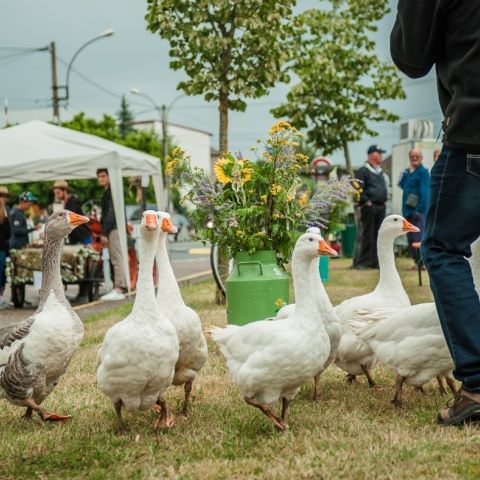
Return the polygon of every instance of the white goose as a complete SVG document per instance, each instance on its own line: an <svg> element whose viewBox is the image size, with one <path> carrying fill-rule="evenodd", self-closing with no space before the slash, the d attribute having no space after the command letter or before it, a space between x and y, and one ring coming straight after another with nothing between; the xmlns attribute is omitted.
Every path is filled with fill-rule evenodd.
<svg viewBox="0 0 480 480"><path fill-rule="evenodd" d="M140 260L137 293L132 311L126 318L109 329L97 356L97 381L102 392L111 399L114 405L120 430L124 428L122 416L122 408L129 410L144 410L153 408L158 401L161 407L161 411L154 428L174 426L174 418L161 396L172 383L179 351L179 346L175 329L168 319L161 313L156 302L152 272L159 233L158 215L153 211L144 211L140 231Z"/></svg>
<svg viewBox="0 0 480 480"><path fill-rule="evenodd" d="M390 215L384 219L379 231L377 247L380 271L380 277L377 285L371 293L351 298L341 303L334 309L344 324L344 331L338 349L336 360L336 364L348 374L347 378L350 382L354 382L356 375L365 374L370 386L374 388L375 384L370 371L375 363L375 356L370 348L363 340L359 338L351 327L358 328L365 324L361 315L362 310L389 307L402 307L412 305L403 286L395 264L394 251L394 242L397 237L408 232L419 232L418 228L399 215Z"/></svg>
<svg viewBox="0 0 480 480"><path fill-rule="evenodd" d="M330 340L330 353L322 371L318 372L314 378L313 401L319 400L319 378L321 374L334 360L336 356L340 340L343 330L343 326L331 303L329 298L324 296L320 297L319 292L323 291L324 287L320 276L317 263L313 262L310 274L310 283L309 281L310 294L315 301L317 314L321 316L326 310L328 314L322 319L326 330ZM287 318L295 312L295 304L289 304L282 308L277 314L276 319L279 320ZM307 230L307 233L313 233L320 234L320 228L312 227Z"/></svg>
<svg viewBox="0 0 480 480"><path fill-rule="evenodd" d="M380 311L374 311L369 314L365 313L364 320L374 322L371 326L364 327L359 336L368 343L381 363L397 374L396 389L392 403L399 407L402 403L402 388L404 383L420 388L436 376L442 389L441 377L445 378L450 389L455 393L456 387L451 374L454 366L442 331L435 304L431 302L398 309L396 313ZM477 291L480 293L480 239L472 245L472 255L470 261L472 271Z"/></svg>
<svg viewBox="0 0 480 480"><path fill-rule="evenodd" d="M40 302L36 312L0 340L0 398L4 398L14 405L27 407L25 418L31 418L33 411L37 412L43 421L67 421L71 416L50 413L40 405L55 387L66 370L74 353L82 340L84 331L82 321L72 309L66 298L61 278L60 265L61 251L64 239L75 227L88 222L88 218L69 211L62 211L54 214L49 218L46 227L42 263L42 283L40 293Z"/></svg>
<svg viewBox="0 0 480 480"><path fill-rule="evenodd" d="M171 223L169 214L165 212L157 212L162 226L157 251L158 279L157 302L161 313L166 316L175 327L179 341L180 349L179 357L175 369L175 374L172 385L184 385L185 396L182 413L186 416L188 412L189 399L192 389L192 385L200 370L206 363L208 355L207 343L202 330L202 323L197 313L185 304L168 257L167 246L168 233L175 233L176 229Z"/></svg>
<svg viewBox="0 0 480 480"><path fill-rule="evenodd" d="M301 385L322 371L331 351L330 341L324 325L316 310L316 303L310 294L308 273L317 263L318 254L336 254L320 235L313 233L306 233L298 239L292 256L292 268L296 301L294 314L281 321L264 320L241 326L230 326L212 329L213 338L226 358L228 367L233 381L241 391L246 402L259 409L268 416L278 430L285 430L288 402L295 397ZM282 411L280 417L275 414L272 408L278 400L282 400ZM323 300L322 305L328 305L328 297L322 286L319 296ZM322 313L328 317L328 307L324 307Z"/></svg>

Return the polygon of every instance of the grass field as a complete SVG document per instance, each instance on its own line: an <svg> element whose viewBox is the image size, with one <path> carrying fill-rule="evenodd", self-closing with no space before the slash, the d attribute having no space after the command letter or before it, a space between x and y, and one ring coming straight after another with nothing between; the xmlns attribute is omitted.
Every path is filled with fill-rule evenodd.
<svg viewBox="0 0 480 480"><path fill-rule="evenodd" d="M393 386L393 376L379 367L375 373L384 390L378 392L367 389L363 378L358 385L345 385L343 373L334 367L325 372L321 379L322 399L317 405L311 402L312 385L306 385L291 406L289 432L278 434L267 419L242 401L239 393L229 382L224 359L211 341L209 361L195 386L191 414L187 420L177 416L177 426L170 431L155 433L152 428L154 413L130 413L125 416L130 431L124 435L116 433L114 412L111 404L97 389L95 381L95 354L107 329L128 312L129 306L125 305L105 314L90 317L86 322L86 335L64 378L45 404L48 409L73 414L73 420L65 425L41 424L37 418L32 422L21 420L22 411L4 402L0 415L0 478L151 479L155 478L184 479L264 478L269 479L428 479L480 479L480 431L473 427L461 429L444 429L433 424L436 411L446 401L438 393L433 383L427 387L427 396L422 396L407 387L404 408L398 412L390 404ZM377 272L350 271L346 260L334 260L332 264L329 292L334 303L351 296L369 291L375 283ZM183 290L188 303L198 310L206 327L225 324L224 309L214 306L212 283L206 282ZM399 263L402 276L414 302L431 300L428 287L418 287L416 274L407 270L411 263L404 259ZM179 410L183 391L171 388L167 396L172 408Z"/></svg>

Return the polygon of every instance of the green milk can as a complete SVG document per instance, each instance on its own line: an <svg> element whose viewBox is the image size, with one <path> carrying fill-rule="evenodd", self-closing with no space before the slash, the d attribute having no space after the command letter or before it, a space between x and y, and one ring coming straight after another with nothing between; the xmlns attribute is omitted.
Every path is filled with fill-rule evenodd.
<svg viewBox="0 0 480 480"><path fill-rule="evenodd" d="M276 255L274 251L259 251L252 254L241 252L236 254L234 260L234 268L226 282L227 312L227 320L229 324L241 325L274 316L283 305L289 303L289 276L276 262Z"/></svg>

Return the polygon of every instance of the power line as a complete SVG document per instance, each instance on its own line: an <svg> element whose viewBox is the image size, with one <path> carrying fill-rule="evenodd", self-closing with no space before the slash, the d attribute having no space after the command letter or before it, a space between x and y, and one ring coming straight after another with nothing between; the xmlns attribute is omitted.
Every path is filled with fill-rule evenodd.
<svg viewBox="0 0 480 480"><path fill-rule="evenodd" d="M117 99L121 100L123 95L108 88L102 85L72 66L71 71L81 78L86 82L108 95ZM69 63L64 59L57 55L57 58L63 65L68 67ZM148 107L148 105L144 103L135 101L132 101L129 103L144 107Z"/></svg>

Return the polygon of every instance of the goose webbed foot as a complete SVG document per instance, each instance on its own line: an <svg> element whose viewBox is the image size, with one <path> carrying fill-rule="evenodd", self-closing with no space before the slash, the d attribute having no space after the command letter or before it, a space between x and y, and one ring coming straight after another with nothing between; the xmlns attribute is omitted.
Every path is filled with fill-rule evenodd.
<svg viewBox="0 0 480 480"><path fill-rule="evenodd" d="M24 404L27 408L26 416L29 408L37 413L41 418L43 422L58 422L65 423L73 417L70 415L62 415L51 412L49 412L45 409L40 406L31 398L24 401Z"/></svg>
<svg viewBox="0 0 480 480"><path fill-rule="evenodd" d="M154 423L154 429L165 428L172 428L175 424L175 418L173 414L168 407L165 401L158 399L157 403L160 407L160 413L158 417Z"/></svg>
<svg viewBox="0 0 480 480"><path fill-rule="evenodd" d="M271 420L277 430L281 431L285 431L287 428L287 426L283 420L283 419L278 417L273 411L270 406L261 403L251 398L244 397L246 403L259 409ZM282 415L284 414L286 416L288 405L288 401L285 406L285 411L282 410ZM281 402L283 403L284 398Z"/></svg>
<svg viewBox="0 0 480 480"><path fill-rule="evenodd" d="M188 416L189 402L190 397L192 389L193 383L192 381L189 381L184 384L184 389L185 395L182 409L181 414L186 417Z"/></svg>
<svg viewBox="0 0 480 480"><path fill-rule="evenodd" d="M122 415L122 408L123 404L122 400L118 400L118 401L114 403L114 406L117 419L117 431L120 433L124 433L128 430L123 420Z"/></svg>

